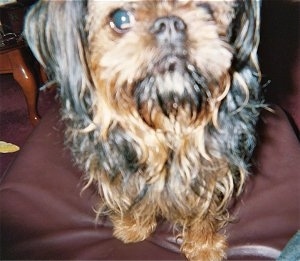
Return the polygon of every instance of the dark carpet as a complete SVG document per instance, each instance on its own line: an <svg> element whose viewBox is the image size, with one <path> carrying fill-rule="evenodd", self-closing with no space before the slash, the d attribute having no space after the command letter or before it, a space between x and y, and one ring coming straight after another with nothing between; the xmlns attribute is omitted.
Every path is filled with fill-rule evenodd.
<svg viewBox="0 0 300 261"><path fill-rule="evenodd" d="M17 83L13 78L11 74L0 75L0 140L18 145L22 150L22 147L27 138L33 130L34 128L29 121L27 113L27 109L24 96L22 90ZM45 91L40 91L38 101L38 110L40 115L43 116L51 106L55 98L55 90L47 90ZM18 152L4 154L0 152L0 176L3 174L9 165L18 154Z"/></svg>

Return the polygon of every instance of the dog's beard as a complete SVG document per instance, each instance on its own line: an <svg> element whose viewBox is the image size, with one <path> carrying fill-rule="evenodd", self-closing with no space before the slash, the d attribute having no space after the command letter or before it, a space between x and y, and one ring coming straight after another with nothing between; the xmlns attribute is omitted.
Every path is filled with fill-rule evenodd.
<svg viewBox="0 0 300 261"><path fill-rule="evenodd" d="M209 92L206 79L200 74L192 64L190 64L184 59L174 56L164 58L153 67L153 72L137 83L135 87L133 95L136 103L137 109L141 116L148 125L159 128L162 124L161 121L166 119L183 124L191 123L195 121L203 109L205 103L209 95Z"/></svg>

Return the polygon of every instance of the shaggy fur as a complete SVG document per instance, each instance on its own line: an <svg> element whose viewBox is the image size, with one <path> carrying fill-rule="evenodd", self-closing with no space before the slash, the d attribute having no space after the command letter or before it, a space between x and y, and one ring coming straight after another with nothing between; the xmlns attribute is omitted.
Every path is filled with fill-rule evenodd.
<svg viewBox="0 0 300 261"><path fill-rule="evenodd" d="M126 243L144 240L155 230L157 217L162 217L172 222L178 230L178 235L183 239L181 249L187 258L198 260L221 260L225 255L226 245L224 236L217 233L229 220L227 208L231 199L241 191L247 177L249 160L255 145L255 126L263 103L260 93L260 73L257 58L260 18L260 0L232 1L176 1L39 1L27 15L25 33L29 44L39 60L47 70L49 77L59 83L62 106L62 116L66 123L66 140L72 151L76 162L86 173L87 186L94 185L100 196L98 214L108 214L114 225L114 235ZM117 17L124 14L128 22L121 26Z"/></svg>

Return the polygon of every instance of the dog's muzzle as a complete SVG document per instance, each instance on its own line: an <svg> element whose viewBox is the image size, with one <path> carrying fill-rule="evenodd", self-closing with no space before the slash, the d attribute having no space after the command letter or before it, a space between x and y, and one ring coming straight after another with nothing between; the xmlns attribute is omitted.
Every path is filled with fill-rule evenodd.
<svg viewBox="0 0 300 261"><path fill-rule="evenodd" d="M166 72L173 72L177 70L183 71L182 70L186 63L186 59L187 53L185 48L186 34L186 25L182 19L176 16L164 16L156 19L150 29L150 33L154 35L157 45L161 53L161 55L155 65L155 68L159 74L163 74Z"/></svg>
<svg viewBox="0 0 300 261"><path fill-rule="evenodd" d="M183 20L176 16L164 16L155 20L149 30L156 42L156 46L158 50L157 56L149 68L148 75L137 83L133 93L138 110L145 121L152 126L156 125L152 116L158 113L164 114L167 118L171 116L177 119L177 116L183 115L192 118L200 112L205 99L205 94L206 84L205 80L197 70L196 66L194 66L189 62L186 42L187 38L187 27Z"/></svg>

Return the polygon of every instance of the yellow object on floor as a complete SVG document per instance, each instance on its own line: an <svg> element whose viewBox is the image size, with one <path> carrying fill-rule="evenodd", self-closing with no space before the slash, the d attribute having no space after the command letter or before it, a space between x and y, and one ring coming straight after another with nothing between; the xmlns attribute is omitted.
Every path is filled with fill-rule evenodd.
<svg viewBox="0 0 300 261"><path fill-rule="evenodd" d="M5 141L0 141L0 153L12 153L20 150L20 148L18 146L11 143L3 142Z"/></svg>

